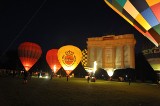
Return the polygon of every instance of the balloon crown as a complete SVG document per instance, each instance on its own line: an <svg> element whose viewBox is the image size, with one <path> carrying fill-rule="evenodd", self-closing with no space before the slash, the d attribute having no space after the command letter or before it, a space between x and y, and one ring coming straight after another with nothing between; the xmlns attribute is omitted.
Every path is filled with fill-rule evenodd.
<svg viewBox="0 0 160 106"><path fill-rule="evenodd" d="M68 55L73 55L75 53L73 52L69 50L70 51L66 51L65 54Z"/></svg>

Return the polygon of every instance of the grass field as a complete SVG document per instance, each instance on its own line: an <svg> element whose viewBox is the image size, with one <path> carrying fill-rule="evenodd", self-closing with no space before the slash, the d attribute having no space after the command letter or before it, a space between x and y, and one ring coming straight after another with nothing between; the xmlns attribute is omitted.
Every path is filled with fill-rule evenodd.
<svg viewBox="0 0 160 106"><path fill-rule="evenodd" d="M23 84L23 80L22 79L10 78L0 78L0 106L160 106L160 86L154 84L140 83L131 83L131 85L125 82L117 82L101 80L96 80L96 82L93 82L87 83L87 80L84 78L69 78L69 80L67 83L66 78L53 78L52 80L41 78L40 79L36 78L32 78L32 79L28 81L28 84Z"/></svg>

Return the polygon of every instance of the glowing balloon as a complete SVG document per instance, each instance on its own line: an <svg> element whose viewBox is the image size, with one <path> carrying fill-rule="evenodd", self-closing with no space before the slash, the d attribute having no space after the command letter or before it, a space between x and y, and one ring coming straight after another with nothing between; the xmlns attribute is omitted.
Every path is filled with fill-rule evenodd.
<svg viewBox="0 0 160 106"><path fill-rule="evenodd" d="M141 33L145 36L153 43L157 46L159 46L160 40L160 0L104 0L109 7L110 7L122 17L133 26Z"/></svg>
<svg viewBox="0 0 160 106"><path fill-rule="evenodd" d="M143 47L143 52L142 50L143 54L147 60L148 62L154 70L155 71L156 71L160 72L160 47L156 47L155 45L149 43L145 43Z"/></svg>
<svg viewBox="0 0 160 106"><path fill-rule="evenodd" d="M67 74L68 75L75 69L81 60L82 56L81 50L77 47L72 45L68 45L61 47L58 51L58 59L62 67L63 67Z"/></svg>
<svg viewBox="0 0 160 106"><path fill-rule="evenodd" d="M20 60L26 71L27 71L37 62L40 57L42 53L41 47L37 44L35 43L29 42L25 42L21 44L20 44L18 48L18 53Z"/></svg>
<svg viewBox="0 0 160 106"><path fill-rule="evenodd" d="M85 50L82 50L82 57L81 62L84 67L87 66L87 49L83 49Z"/></svg>
<svg viewBox="0 0 160 106"><path fill-rule="evenodd" d="M82 57L81 61L82 65L87 72L89 73L93 72L94 69L90 67L87 66L87 49L83 49L85 50L82 50Z"/></svg>
<svg viewBox="0 0 160 106"><path fill-rule="evenodd" d="M59 63L58 56L58 49L52 49L48 51L46 55L46 60L48 64L54 73L56 74L61 67L61 64Z"/></svg>

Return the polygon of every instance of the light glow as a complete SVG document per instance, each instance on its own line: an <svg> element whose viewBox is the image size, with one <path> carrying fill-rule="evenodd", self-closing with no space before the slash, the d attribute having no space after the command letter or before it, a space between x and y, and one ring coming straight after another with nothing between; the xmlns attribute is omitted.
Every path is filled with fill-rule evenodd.
<svg viewBox="0 0 160 106"><path fill-rule="evenodd" d="M56 65L54 65L53 70L54 68L54 74L56 71Z"/></svg>
<svg viewBox="0 0 160 106"><path fill-rule="evenodd" d="M113 76L115 69L111 68L104 68L104 70L106 70L108 75L111 77L112 76Z"/></svg>
<svg viewBox="0 0 160 106"><path fill-rule="evenodd" d="M95 72L97 69L97 62L95 60L94 63L93 74L95 74Z"/></svg>
<svg viewBox="0 0 160 106"><path fill-rule="evenodd" d="M50 77L47 76L44 78L48 79Z"/></svg>
<svg viewBox="0 0 160 106"><path fill-rule="evenodd" d="M93 72L94 69L90 67L84 67L85 70L90 73Z"/></svg>

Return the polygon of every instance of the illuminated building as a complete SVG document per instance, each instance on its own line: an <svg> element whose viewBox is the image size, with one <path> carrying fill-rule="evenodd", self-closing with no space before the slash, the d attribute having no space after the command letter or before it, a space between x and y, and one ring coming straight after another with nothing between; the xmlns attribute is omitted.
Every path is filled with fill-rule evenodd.
<svg viewBox="0 0 160 106"><path fill-rule="evenodd" d="M87 66L92 67L95 60L97 62L97 66L98 68L102 68L106 70L111 70L127 68L135 68L135 50L134 52L136 41L133 34L125 34L123 35L114 36L116 35L110 35L99 37L88 38L87 44L88 56L87 62Z"/></svg>

